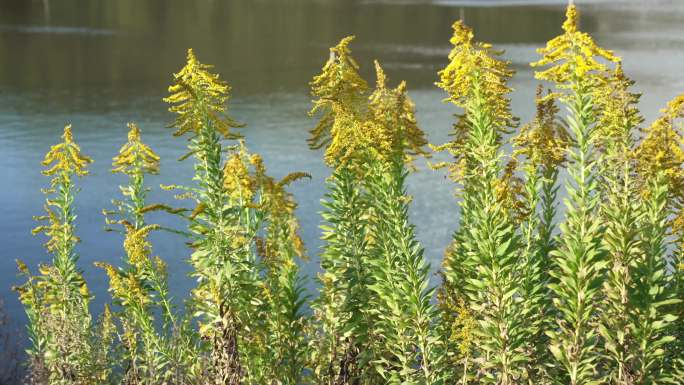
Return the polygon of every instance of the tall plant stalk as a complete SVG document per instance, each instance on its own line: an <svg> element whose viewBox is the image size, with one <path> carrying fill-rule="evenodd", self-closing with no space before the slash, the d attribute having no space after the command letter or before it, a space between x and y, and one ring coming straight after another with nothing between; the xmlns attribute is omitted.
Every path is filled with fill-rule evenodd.
<svg viewBox="0 0 684 385"><path fill-rule="evenodd" d="M597 76L601 76L607 69L598 59L618 61L611 53L596 46L591 38L577 29L578 15L575 5L570 5L567 10L567 18L563 26L564 33L550 41L545 48L538 50L543 58L532 66L553 65L548 69L536 73L537 78L555 82L560 90L568 91L560 98L568 110L566 122L572 137L572 146L568 154L570 164L568 168L570 179L565 186L568 196L565 200L566 210L566 220L560 225L561 241L558 250L553 252L555 265L551 275L555 281L550 287L554 294L554 304L559 313L559 328L547 332L550 338L550 349L570 384L575 385L592 383L598 379L597 371L598 357L592 353L598 344L597 305L607 263L605 249L601 243L606 230L596 213L599 207L598 184L596 174L595 136L597 120L592 93L597 86Z"/></svg>
<svg viewBox="0 0 684 385"><path fill-rule="evenodd" d="M456 158L451 166L452 174L461 185L460 195L461 223L454 237L455 243L444 262L446 285L457 288L455 295L461 295L476 321L473 348L473 364L470 373L464 373L464 383L470 381L503 384L516 384L522 380L522 368L529 359L529 353L524 345L530 342L530 329L517 318L523 309L519 296L522 277L516 269L521 260L520 250L521 240L516 228L515 210L516 200L508 186L511 174L505 173L502 164L502 136L516 123L510 112L509 101L506 96L510 91L506 83L512 74L504 61L499 60L489 44L474 42L472 30L459 21L454 24L453 48L448 66L440 72L439 86L449 92L449 101L464 109L461 119L455 126L454 140L438 149L447 149Z"/></svg>
<svg viewBox="0 0 684 385"><path fill-rule="evenodd" d="M366 95L366 83L358 75L356 62L351 57L347 37L331 50L331 57L312 84L312 92L317 98L312 114L322 110L322 117L312 134L310 142L314 148L326 145L326 161L333 171L323 217L329 225L324 226L326 246L321 258L323 290L315 306L318 335L314 341L314 353L319 381L338 384L367 383L409 383L432 384L439 382L437 337L430 327L437 314L430 302L432 292L428 287L428 269L408 218L404 183L407 163L415 154L424 154L425 139L415 120L413 104L406 94L406 86L403 82L395 89L388 89L386 75L376 61L377 85L371 95ZM402 301L408 295L409 302Z"/></svg>
<svg viewBox="0 0 684 385"><path fill-rule="evenodd" d="M32 276L24 262L18 262L20 270L27 278L27 282L18 288L20 299L24 305L29 321L28 328L33 347L28 352L31 359L31 381L38 384L75 384L105 383L110 380L109 351L114 330L110 311L106 307L100 323L94 323L88 307L92 297L77 265L78 257L75 247L79 240L75 233L74 198L78 190L74 184L74 178L87 175L87 165L93 161L81 153L80 147L74 142L71 128L69 124L64 128L63 141L52 147L43 160L43 165L48 167L42 174L53 177L49 188L44 191L47 196L45 208L47 214L36 218L48 223L34 228L33 233L45 233L48 237L45 247L52 256L52 264L40 265L40 275Z"/></svg>

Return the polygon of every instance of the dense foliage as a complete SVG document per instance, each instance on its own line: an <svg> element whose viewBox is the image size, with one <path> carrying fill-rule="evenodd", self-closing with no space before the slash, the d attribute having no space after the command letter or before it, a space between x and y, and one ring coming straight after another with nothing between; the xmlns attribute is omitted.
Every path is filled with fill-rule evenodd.
<svg viewBox="0 0 684 385"><path fill-rule="evenodd" d="M243 126L226 114L230 88L189 50L186 64L173 78L168 97L176 137L188 136L188 152L180 160L193 159L195 176L189 185L161 186L191 206L175 207L147 202L146 175L159 173L159 156L142 141L140 128L130 122L128 139L113 160L112 171L127 178L113 209L105 210L107 229L123 234L122 266L98 263L109 277L112 301L97 319L89 311L91 297L78 265L75 200L77 179L86 175L91 159L82 153L67 125L61 141L46 154L44 174L51 177L42 222L35 232L46 233L51 262L39 266L37 275L19 261L26 282L17 289L29 319L28 384L233 384L422 385L517 384L684 384L684 153L683 148L684 94L670 102L656 121L646 127L636 106L639 99L618 58L578 29L578 10L571 4L561 34L539 51L537 79L550 83L551 91L538 86L535 119L521 126L511 110L508 83L515 72L491 45L476 41L472 30L461 21L455 22L449 64L440 72L437 84L458 109L449 143L431 147L417 122L405 81L393 88L378 61L374 88L362 78L349 46L354 37L342 38L311 85L315 123L308 144L322 150L330 171L322 215L322 249L317 296L307 295L297 261L306 257L289 183L310 176L298 171L278 181L268 175L260 155L251 154L237 129ZM411 201L405 186L416 156L430 158L431 151L446 151L451 160L432 166L446 169L456 186L459 218L441 268L439 286L431 286L429 269L408 214ZM165 260L153 255L149 233L166 230L187 238L195 286L181 311L170 297ZM145 213L158 210L183 218L187 229L170 229L147 222ZM568 111L561 118L559 104Z"/></svg>

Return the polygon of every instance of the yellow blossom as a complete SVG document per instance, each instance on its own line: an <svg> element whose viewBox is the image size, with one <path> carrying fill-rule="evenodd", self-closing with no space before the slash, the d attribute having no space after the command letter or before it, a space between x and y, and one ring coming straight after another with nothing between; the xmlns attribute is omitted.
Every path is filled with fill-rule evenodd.
<svg viewBox="0 0 684 385"><path fill-rule="evenodd" d="M597 59L618 63L619 59L610 51L598 47L589 35L578 30L578 11L573 3L567 7L566 20L563 25L564 33L549 41L545 47L537 51L543 57L538 61L530 64L534 67L546 66L550 65L552 67L535 73L536 78L557 83L559 88L569 88L576 87L578 82L592 82L596 75L606 72L608 67Z"/></svg>
<svg viewBox="0 0 684 385"><path fill-rule="evenodd" d="M481 105L476 108L488 110L488 115L498 130L503 131L515 124L510 111L510 101L507 96L512 90L507 86L507 82L514 72L509 69L509 62L498 59L502 52L494 50L489 43L473 42L474 36L472 29L459 20L453 24L454 35L450 40L454 47L449 55L450 64L439 72L440 80L437 85L449 94L447 100L467 110L474 107L472 103L476 100L477 95L481 100Z"/></svg>
<svg viewBox="0 0 684 385"><path fill-rule="evenodd" d="M645 177L653 177L659 172L664 172L671 186L671 191L683 191L684 185L684 171L682 167L684 160L684 152L682 148L684 139L676 123L677 119L684 118L684 95L680 95L668 103L667 107L661 111L662 115L657 119L645 130L645 137L636 150L638 172Z"/></svg>
<svg viewBox="0 0 684 385"><path fill-rule="evenodd" d="M253 197L256 192L257 186L254 176L250 174L249 166L250 162L254 164L260 164L260 159L249 156L243 142L241 142L238 151L232 153L224 165L223 174L223 186L233 201L242 201L247 203L251 202Z"/></svg>
<svg viewBox="0 0 684 385"><path fill-rule="evenodd" d="M159 157L151 148L141 141L140 132L138 126L134 123L128 123L129 130L127 143L123 145L118 154L113 160L113 168L112 173L121 172L126 174L130 174L140 172L145 172L155 174L159 172Z"/></svg>
<svg viewBox="0 0 684 385"><path fill-rule="evenodd" d="M73 225L69 222L62 221L55 211L50 208L48 203L44 208L47 214L42 216L38 216L34 217L35 220L48 222L47 224L38 226L32 229L32 234L44 233L48 238L45 244L46 249L51 252L57 252L63 244L64 238L63 239L64 234L70 234L70 237L67 241L75 243L79 241L78 237L75 236L73 232Z"/></svg>
<svg viewBox="0 0 684 385"><path fill-rule="evenodd" d="M600 85L594 89L593 99L598 118L597 129L595 133L598 145L605 149L616 144L620 144L629 150L631 146L631 129L639 126L643 121L637 107L640 95L629 91L629 89L635 82L627 78L622 69L622 65L618 63L614 71L607 77L601 80Z"/></svg>
<svg viewBox="0 0 684 385"><path fill-rule="evenodd" d="M368 86L358 73L359 66L351 56L351 51L348 46L353 39L350 35L331 49L331 55L321 74L316 76L311 83L312 95L316 98L310 115L321 114L320 120L315 128L311 130L310 146L315 149L325 147L325 160L328 165L336 168L344 165L358 170L369 158L383 160L394 159L398 155L408 162L417 154L427 154L423 148L427 142L415 119L415 106L406 93L406 82L401 82L395 89L387 88L387 77L377 61L375 63L377 78L377 87L371 94L367 96Z"/></svg>
<svg viewBox="0 0 684 385"><path fill-rule="evenodd" d="M86 168L89 163L92 163L92 159L82 154L79 146L73 141L73 137L70 124L64 127L64 132L62 136L63 140L62 142L53 146L45 156L42 164L49 168L43 171L43 175L53 175L57 173L74 174L81 176L86 175L88 172Z"/></svg>
<svg viewBox="0 0 684 385"><path fill-rule="evenodd" d="M378 138L369 138L373 145L378 147L378 152L388 148L390 152L380 153L381 157L388 158L398 156L403 157L409 163L414 155L426 155L427 153L424 148L427 143L424 132L418 126L415 114L415 105L408 96L406 82L402 81L395 89L387 88L387 77L377 59L375 63L377 82L376 88L369 98L369 119L377 125L384 133L380 134ZM384 139L390 141L384 145L379 142Z"/></svg>
<svg viewBox="0 0 684 385"><path fill-rule="evenodd" d="M450 141L440 146L431 146L434 151L448 151L453 157L454 161L432 165L433 168L448 167L450 176L456 181L461 182L480 166L471 162L476 156L482 159L493 157L501 141L502 135L509 132L511 128L517 126L517 119L512 116L508 95L511 91L507 83L514 72L508 68L510 63L499 59L502 52L494 50L490 44L474 41L473 31L460 20L453 24L454 35L450 40L454 47L449 55L450 63L439 73L440 81L436 84L450 94L446 100L464 109L463 113L457 116L457 121L453 128ZM488 130L486 134L480 133L476 135L482 143L473 143L473 121L477 120L481 130Z"/></svg>
<svg viewBox="0 0 684 385"><path fill-rule="evenodd" d="M311 135L308 141L312 149L318 149L328 144L334 136L334 124L337 120L337 114L342 108L351 110L346 112L352 114L358 113L362 109L365 93L368 89L368 85L360 76L358 72L359 66L353 58L349 46L354 36L344 37L335 47L330 48L330 57L322 69L322 73L314 77L310 84L312 96L315 98L313 107L309 113L312 117L320 112L321 117L316 127L310 130Z"/></svg>
<svg viewBox="0 0 684 385"><path fill-rule="evenodd" d="M174 84L169 87L170 96L163 100L171 105L169 111L178 114L172 126L176 128L175 136L181 136L191 131L196 136L203 128L219 131L225 138L232 139L239 138L240 135L230 130L242 126L226 115L227 109L226 104L229 98L230 87L224 82L220 80L218 75L209 72L212 66L200 63L195 56L193 50L189 48L187 56L187 65L174 75Z"/></svg>
<svg viewBox="0 0 684 385"><path fill-rule="evenodd" d="M540 166L547 170L551 170L562 164L565 160L565 154L568 147L570 139L568 134L564 127L559 123L556 116L558 109L553 98L549 95L543 96L543 88L540 84L537 89L536 100L536 115L534 120L530 123L522 127L521 131L512 141L516 148L514 155L521 155L525 157L531 166L535 168Z"/></svg>
<svg viewBox="0 0 684 385"><path fill-rule="evenodd" d="M310 174L298 172L288 175L278 182L269 177L264 176L261 183L263 199L263 209L267 214L269 221L266 230L266 238L261 245L261 254L268 260L272 261L276 259L282 263L292 263L292 259L287 259L279 258L278 248L284 245L291 248L295 255L301 258L305 258L305 252L304 243L300 234L300 225L295 215L295 210L297 206L294 196L285 189L288 184L298 179L305 178L310 178Z"/></svg>
<svg viewBox="0 0 684 385"><path fill-rule="evenodd" d="M129 263L139 269L143 269L147 262L148 264L151 251L151 245L148 238L150 232L159 228L159 225L146 225L139 229L123 221L124 226L126 229L126 235L124 241L124 249L127 255Z"/></svg>

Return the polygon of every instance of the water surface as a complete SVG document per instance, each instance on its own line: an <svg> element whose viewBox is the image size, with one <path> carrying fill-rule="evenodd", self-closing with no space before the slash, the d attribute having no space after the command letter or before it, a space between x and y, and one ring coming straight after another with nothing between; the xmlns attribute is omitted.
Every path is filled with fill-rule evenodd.
<svg viewBox="0 0 684 385"><path fill-rule="evenodd" d="M95 159L90 175L79 182L78 213L80 263L95 297L96 310L108 299L105 274L91 265L96 261L118 262L122 255L120 236L103 232L102 208L108 208L124 178L109 172L111 160L126 137L126 122L138 121L145 140L162 156L161 175L150 178L149 183L190 183L191 163L175 161L184 152L185 140L174 138L165 126L172 118L161 101L173 73L183 65L186 49L192 46L202 62L211 63L233 87L230 113L248 126L243 130L251 150L263 154L268 169L276 178L296 170L311 172L313 180L297 182L292 189L301 205L297 211L311 259L303 264L303 271L314 276L318 266L320 201L329 171L322 162L320 152L309 150L304 142L313 123L306 115L311 103L306 84L328 57L328 47L350 33L358 36L352 47L366 78L372 83L372 59L380 59L392 81L406 79L417 108L419 122L433 144L445 141L455 110L441 101L445 95L433 85L438 70L446 64L452 21L462 17L475 29L477 37L504 49L518 73L514 81L513 108L523 121L531 118L535 83L528 62L536 59L535 49L560 32L564 10L562 1L487 1L257 0L109 0L0 0L0 169L2 213L0 221L0 293L18 324L25 320L11 286L18 283L14 259L19 257L34 267L48 258L41 245L43 238L30 236L34 216L43 213L41 189L49 180L40 175L40 160L51 144L57 142L64 124L71 123L84 152ZM577 1L583 13L582 28L592 33L600 44L624 56L626 72L637 80L645 116L651 120L664 103L684 89L684 3L680 1ZM451 185L441 172L430 171L419 161L419 172L409 177L409 191L414 197L411 214L430 263L437 267L458 219ZM186 260L189 253L179 236L154 234L154 251L169 263L172 292L181 299L192 285ZM149 199L173 204L170 194L155 188ZM154 214L149 220L173 226L183 225L163 214Z"/></svg>

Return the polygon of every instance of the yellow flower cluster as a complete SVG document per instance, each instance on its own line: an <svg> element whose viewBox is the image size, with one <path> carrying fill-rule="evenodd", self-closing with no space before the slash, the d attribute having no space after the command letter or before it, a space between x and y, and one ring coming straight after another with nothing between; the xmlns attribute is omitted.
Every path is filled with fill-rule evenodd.
<svg viewBox="0 0 684 385"><path fill-rule="evenodd" d="M151 148L141 141L140 132L138 126L134 123L128 123L129 132L128 135L128 141L121 148L118 155L113 158L113 167L112 172L116 173L119 172L127 174L132 174L140 172L144 172L154 174L158 173L159 169L159 157Z"/></svg>
<svg viewBox="0 0 684 385"><path fill-rule="evenodd" d="M351 56L351 52L348 46L354 37L346 37L335 47L331 48L331 56L320 75L316 76L311 83L312 93L316 98L310 114L314 115L318 112L323 112L318 124L312 131L309 143L313 149L326 147L325 162L332 167L347 166L357 168L369 158L387 160L399 156L410 162L412 156L426 154L423 148L427 142L416 121L414 105L407 94L405 81L393 89L387 87L387 77L377 61L375 63L377 78L377 87L371 94L367 96L368 86L358 73L359 66Z"/></svg>
<svg viewBox="0 0 684 385"><path fill-rule="evenodd" d="M75 174L79 176L87 175L88 172L86 168L89 163L92 163L92 159L82 154L79 146L73 140L73 135L71 129L71 125L64 126L64 132L62 136L63 140L61 143L52 146L42 162L43 165L49 168L41 173L48 176L58 173L63 173L69 175Z"/></svg>
<svg viewBox="0 0 684 385"><path fill-rule="evenodd" d="M66 125L62 137L64 141L51 147L41 163L49 169L42 171L44 175L58 175L51 180L51 189L47 189L44 193L54 193L58 185L69 182L72 175L82 176L87 175L87 165L92 162L92 159L82 154L79 146L74 141L70 125ZM64 241L75 243L80 240L73 233L73 226L67 218L60 218L50 206L60 207L58 201L48 198L45 207L46 215L34 216L34 220L47 222L47 224L35 227L32 231L33 235L43 232L48 238L45 246L49 252L55 252L64 246ZM64 239L65 234L69 234L70 239Z"/></svg>
<svg viewBox="0 0 684 385"><path fill-rule="evenodd" d="M267 230L267 237L261 244L260 254L268 260L279 260L284 263L294 263L294 260L283 260L279 258L277 251L279 246L285 244L291 246L296 256L301 258L305 258L305 250L304 243L300 235L300 225L298 220L295 215L295 211L297 204L292 194L288 192L285 188L289 183L302 178L310 178L310 174L299 172L288 174L285 178L277 182L273 179L264 175L261 182L262 186L263 201L262 206L269 219L269 224ZM283 230L277 228L284 227L284 234L280 234Z"/></svg>
<svg viewBox="0 0 684 385"><path fill-rule="evenodd" d="M516 156L521 155L525 157L531 166L535 168L540 167L546 170L551 170L565 162L565 154L570 142L569 135L563 126L558 122L557 117L558 109L551 94L543 95L543 88L540 84L537 89L536 98L536 115L534 120L530 123L522 127L519 134L511 140L516 148L514 154Z"/></svg>
<svg viewBox="0 0 684 385"><path fill-rule="evenodd" d="M684 118L684 95L680 95L668 103L667 107L662 110L662 114L646 131L646 136L636 150L637 166L640 173L646 177L654 177L660 172L664 172L671 186L671 191L684 191L684 171L681 166L684 162L684 152L682 148L684 140L680 132L681 127L677 127L677 119Z"/></svg>
<svg viewBox="0 0 684 385"><path fill-rule="evenodd" d="M578 82L591 82L596 78L593 76L607 71L607 66L599 61L598 58L611 62L618 62L619 58L614 55L612 51L599 48L588 34L578 30L578 10L572 3L566 10L566 20L563 25L564 33L549 41L545 48L538 49L538 53L542 56L540 60L530 64L534 67L551 65L551 67L543 71L535 72L536 79L545 80L557 83L560 88L574 88Z"/></svg>
<svg viewBox="0 0 684 385"><path fill-rule="evenodd" d="M452 358L455 364L464 365L466 360L470 358L472 348L476 338L476 330L477 322L474 315L462 297L458 296L446 289L442 289L437 294L438 303L441 309L445 314L444 320L448 323L445 325L449 330L449 342L453 343L458 349Z"/></svg>
<svg viewBox="0 0 684 385"><path fill-rule="evenodd" d="M220 80L218 75L209 72L212 66L200 63L195 56L192 49L188 49L187 64L178 73L174 74L174 84L169 87L170 96L163 100L172 105L168 110L178 115L171 126L176 128L175 136L181 136L189 132L195 135L199 134L203 127L209 129L216 130L226 138L232 139L241 137L230 130L242 126L226 115L227 109L226 104L229 98L230 87L224 82Z"/></svg>
<svg viewBox="0 0 684 385"><path fill-rule="evenodd" d="M233 201L238 202L250 203L257 192L259 179L258 177L263 169L263 162L260 156L256 154L249 154L243 141L240 141L238 149L230 155L225 164L223 170L223 187ZM250 165L257 171L255 176L250 171Z"/></svg>
<svg viewBox="0 0 684 385"><path fill-rule="evenodd" d="M296 255L303 258L305 254L304 244L299 234L299 223L294 213L297 206L295 199L285 188L290 183L301 178L310 177L307 173L298 172L289 174L280 181L276 181L267 175L263 160L258 154L249 154L243 141L240 141L239 147L228 159L224 167L224 187L232 200L263 211L268 221L267 237L281 231L280 226L287 227L286 234L278 235L286 237ZM267 258L275 258L277 251L276 246L282 244L283 239L268 238L260 241L258 245L260 254ZM238 247L247 240L240 236L238 231L233 246Z"/></svg>
<svg viewBox="0 0 684 385"><path fill-rule="evenodd" d="M332 167L349 164L355 159L358 159L370 153L374 155L390 151L389 142L382 127L370 120L366 120L358 113L346 109L345 106L336 104L332 106L334 118L330 131L331 139L326 149L324 157L326 163Z"/></svg>
<svg viewBox="0 0 684 385"><path fill-rule="evenodd" d="M359 66L353 58L349 46L355 36L349 36L344 38L334 47L330 49L330 57L322 69L322 73L314 77L310 84L311 92L315 99L313 107L309 113L312 117L318 113L322 114L317 126L310 130L311 136L308 141L312 149L318 149L330 143L334 124L340 112L345 112L353 115L358 113L364 99L365 92L368 90L368 86L358 73ZM339 111L344 109L349 111Z"/></svg>
<svg viewBox="0 0 684 385"><path fill-rule="evenodd" d="M647 128L645 137L635 151L638 172L644 179L643 193L648 195L649 191L646 181L663 174L668 185L671 198L670 209L674 209L675 215L671 222L672 230L679 238L684 231L684 171L682 167L684 163L684 138L681 133L682 127L676 120L684 118L684 94L670 101L666 108L662 110L662 115Z"/></svg>
<svg viewBox="0 0 684 385"><path fill-rule="evenodd" d="M631 146L627 142L630 138L631 129L639 126L643 121L637 107L640 95L629 91L634 82L625 75L621 65L619 62L612 74L601 81L600 86L594 89L593 101L599 119L595 133L599 145L604 147L619 143L625 146Z"/></svg>
<svg viewBox="0 0 684 385"><path fill-rule="evenodd" d="M141 269L150 261L151 245L148 240L148 237L150 232L159 228L157 225L146 225L139 229L125 222L123 222L126 229L126 236L124 242L124 249L128 257L129 263L137 268Z"/></svg>
<svg viewBox="0 0 684 385"><path fill-rule="evenodd" d="M466 110L473 108L488 110L488 115L497 129L504 131L515 124L510 109L510 101L507 97L511 90L506 83L514 73L509 68L509 62L498 59L501 52L492 49L491 44L473 41L474 35L471 29L459 20L453 24L454 34L450 41L454 47L449 55L450 64L439 72L440 80L437 85L449 94L447 100ZM472 103L479 97L481 105L475 107Z"/></svg>
<svg viewBox="0 0 684 385"><path fill-rule="evenodd" d="M125 273L113 267L112 265L104 263L97 263L96 266L103 268L106 272L110 280L110 290L114 298L118 299L125 306L135 306L139 305L143 306L151 302L151 300L141 283L135 274Z"/></svg>
<svg viewBox="0 0 684 385"><path fill-rule="evenodd" d="M379 153L381 157L392 157L399 156L404 157L407 163L411 162L413 155L427 155L425 148L427 141L424 133L418 126L415 114L415 105L408 96L406 82L402 81L395 89L387 88L387 77L378 61L375 61L377 83L376 88L369 98L369 116L368 120L378 127L378 137L369 139L376 142L375 146L379 147Z"/></svg>
<svg viewBox="0 0 684 385"><path fill-rule="evenodd" d="M115 298L121 300L124 305L137 305L144 306L152 301L145 287L142 277L149 268L163 268L164 270L159 272L165 272L165 267L159 258L155 258L155 265L150 257L151 250L151 246L148 240L149 233L154 230L160 228L156 225L148 225L138 229L123 220L122 223L126 230L126 234L124 242L124 249L126 253L128 262L132 268L132 271L124 271L118 270L109 264L99 263L97 265L105 270L110 280L110 289Z"/></svg>

